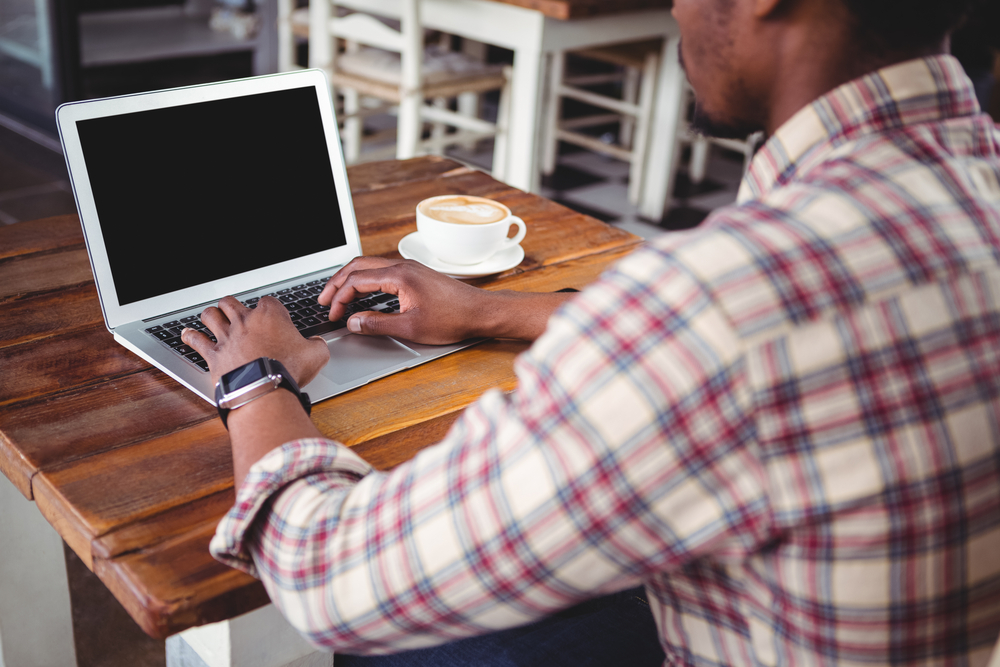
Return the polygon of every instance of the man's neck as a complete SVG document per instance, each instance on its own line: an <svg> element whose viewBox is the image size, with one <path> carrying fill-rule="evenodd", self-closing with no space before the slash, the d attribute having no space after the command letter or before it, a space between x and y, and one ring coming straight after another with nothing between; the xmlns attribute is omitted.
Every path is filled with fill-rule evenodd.
<svg viewBox="0 0 1000 667"><path fill-rule="evenodd" d="M771 69L773 82L768 108L770 112L766 121L766 130L770 135L801 109L839 86L890 65L920 57L948 53L947 39L932 47L877 53L872 49L859 48L856 36L836 27L838 23L828 22L825 29L809 28L808 21L801 28L787 31L772 43ZM816 17L817 22L822 23L821 17Z"/></svg>

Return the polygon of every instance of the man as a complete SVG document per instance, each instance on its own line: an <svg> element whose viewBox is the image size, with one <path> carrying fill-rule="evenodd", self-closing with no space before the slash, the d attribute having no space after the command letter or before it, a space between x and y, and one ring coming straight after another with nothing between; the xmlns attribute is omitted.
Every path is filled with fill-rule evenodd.
<svg viewBox="0 0 1000 667"><path fill-rule="evenodd" d="M971 85L947 50L947 36L971 3L947 0L674 0L684 60L706 124L741 134L764 128L770 138L753 161L736 205L716 212L697 230L675 234L641 248L580 295L487 294L409 264L359 259L334 276L319 300L332 302L331 318L358 292L380 289L399 294L403 315L358 314L349 321L360 334L394 333L436 342L478 334L539 338L517 362L519 388L512 396L490 391L466 411L444 441L388 474L376 473L347 449L321 438L290 391L275 391L229 414L239 494L211 547L219 558L260 575L278 608L314 642L348 654L411 649L529 623L603 593L643 583L669 665L985 664L1000 625L1000 136L978 109ZM207 358L216 376L262 355L283 361L301 383L326 359L323 343L299 339L274 301L250 313L228 298L203 315L219 344L189 331L184 340ZM446 316L459 294L466 310Z"/></svg>

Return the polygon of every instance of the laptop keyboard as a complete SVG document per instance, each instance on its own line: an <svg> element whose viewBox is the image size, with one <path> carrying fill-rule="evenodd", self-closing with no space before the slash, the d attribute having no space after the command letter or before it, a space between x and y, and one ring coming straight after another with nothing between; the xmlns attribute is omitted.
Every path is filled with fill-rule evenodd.
<svg viewBox="0 0 1000 667"><path fill-rule="evenodd" d="M313 281L274 292L248 298L241 302L249 308L255 308L262 296L273 296L283 303L288 311L293 323L304 337L312 337L346 328L346 319L354 313L369 310L376 310L384 312L399 312L398 298L394 295L379 292L364 295L347 305L347 311L344 317L337 321L329 322L329 307L318 304L316 298L329 278L322 278ZM208 373L208 364L202 356L181 341L180 334L185 327L204 332L215 342L215 336L201 321L197 314L157 323L145 329L147 333L202 370Z"/></svg>

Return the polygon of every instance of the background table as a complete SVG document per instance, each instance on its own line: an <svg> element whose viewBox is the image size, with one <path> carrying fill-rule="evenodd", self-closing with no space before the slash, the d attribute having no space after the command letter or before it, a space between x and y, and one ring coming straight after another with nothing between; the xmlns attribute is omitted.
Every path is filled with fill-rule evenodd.
<svg viewBox="0 0 1000 667"><path fill-rule="evenodd" d="M425 26L452 34L510 49L514 52L508 146L503 180L526 191L537 192L539 183L539 134L542 124L549 55L555 52L646 39L662 38L665 42L658 75L654 117L640 212L644 217L658 221L662 216L671 190L678 135L685 98L685 79L677 55L679 31L671 15L669 0L422 0L421 10Z"/></svg>
<svg viewBox="0 0 1000 667"><path fill-rule="evenodd" d="M654 117L639 211L642 216L658 222L663 214L673 185L673 171L683 107L686 97L685 80L678 57L679 30L670 13L671 0L421 0L421 17L425 27L512 50L514 55L510 91L511 103L506 157L493 163L500 168L498 178L525 191L537 192L539 184L539 151L549 60L551 53L630 41L661 38L665 43L658 72ZM366 0L366 5L375 13L393 14L393 0ZM266 13L275 9L265 2L263 22L266 27L276 25L277 17Z"/></svg>
<svg viewBox="0 0 1000 667"><path fill-rule="evenodd" d="M113 341L104 326L78 219L72 215L0 227L0 464L1 471L96 574L148 634L161 638L194 626L231 618L269 603L258 581L213 561L207 547L217 522L235 499L229 438L213 407ZM461 193L490 197L505 203L528 224L523 263L509 272L471 281L489 289L547 291L587 285L608 265L638 247L639 238L443 158L427 157L407 161L364 164L348 170L365 254L395 256L398 240L415 229L415 203L436 194ZM527 347L525 343L495 340L394 375L314 406L313 418L322 432L347 444L380 469L396 465L442 437L462 409L489 387L514 388L513 358ZM0 622L19 622L25 629L2 636L5 654L18 642L32 642L32 628L45 630L33 651L56 649L69 606L59 600L65 587L65 570L43 558L61 543L38 529L32 505L0 494L4 517L0 524ZM21 596L55 596L50 610L9 592L19 590ZM54 593L32 592L34 586L53 588ZM48 664L70 664L63 657Z"/></svg>

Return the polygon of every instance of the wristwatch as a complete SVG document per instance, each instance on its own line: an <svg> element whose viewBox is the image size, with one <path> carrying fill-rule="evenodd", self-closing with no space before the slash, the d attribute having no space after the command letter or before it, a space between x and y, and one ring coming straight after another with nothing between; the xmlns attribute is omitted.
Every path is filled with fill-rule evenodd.
<svg viewBox="0 0 1000 667"><path fill-rule="evenodd" d="M278 361L265 357L261 357L223 375L217 384L215 390L215 398L220 418L228 430L227 419L230 411L239 408L256 399L280 388L288 390L296 396L307 414L311 414L311 402L307 394L301 391L287 369Z"/></svg>

